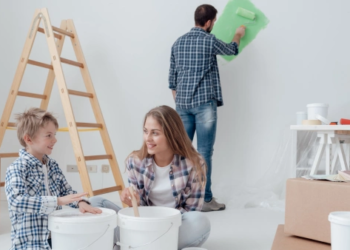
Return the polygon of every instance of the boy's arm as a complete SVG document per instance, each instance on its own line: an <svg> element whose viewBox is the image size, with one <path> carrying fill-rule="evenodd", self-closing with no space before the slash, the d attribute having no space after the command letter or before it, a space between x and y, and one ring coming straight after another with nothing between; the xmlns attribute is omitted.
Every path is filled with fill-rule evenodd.
<svg viewBox="0 0 350 250"><path fill-rule="evenodd" d="M55 161L51 159L52 162L50 167L52 167L55 169L56 181L58 178L60 185L60 197L66 196L72 194L77 194L77 192L73 190L69 183L67 181L62 171L59 167L56 161ZM78 202L75 202L68 204L70 207L74 208L78 208Z"/></svg>
<svg viewBox="0 0 350 250"><path fill-rule="evenodd" d="M52 213L56 209L57 205L57 197L51 196L31 196L27 193L26 186L26 175L23 167L20 163L16 162L8 167L6 174L6 184L5 188L9 206L9 209L15 212L20 213L48 214Z"/></svg>

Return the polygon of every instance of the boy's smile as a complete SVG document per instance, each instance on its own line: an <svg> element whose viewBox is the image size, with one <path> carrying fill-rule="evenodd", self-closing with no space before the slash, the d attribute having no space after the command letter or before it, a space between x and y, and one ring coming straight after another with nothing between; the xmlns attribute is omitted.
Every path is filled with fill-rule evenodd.
<svg viewBox="0 0 350 250"><path fill-rule="evenodd" d="M27 145L27 152L31 154L41 161L44 155L49 155L51 154L55 144L57 142L56 135L56 130L57 130L53 122L49 121L48 123L39 129L34 137L35 138L30 138L26 135L25 138Z"/></svg>

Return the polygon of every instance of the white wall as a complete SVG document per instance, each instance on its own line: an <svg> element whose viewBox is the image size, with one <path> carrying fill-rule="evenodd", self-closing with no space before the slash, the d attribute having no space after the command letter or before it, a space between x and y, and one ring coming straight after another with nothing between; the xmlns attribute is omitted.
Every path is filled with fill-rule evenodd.
<svg viewBox="0 0 350 250"><path fill-rule="evenodd" d="M253 183L271 168L269 164L278 147L282 135L295 120L295 112L305 110L306 103L325 102L330 104L329 115L330 120L337 120L341 117L349 117L350 63L348 59L350 36L348 30L350 2L343 0L325 1L316 0L302 1L254 0L254 4L263 11L270 20L269 24L245 50L233 61L229 63L219 59L225 106L220 108L217 137L213 161L213 185L214 195L220 197L222 187L233 188L232 179L239 184ZM169 65L170 48L175 40L193 27L193 15L195 8L204 2L183 0L171 1L152 0L148 1L46 1L32 0L10 1L0 0L0 76L0 113L4 107L33 15L36 8L48 7L52 24L59 27L61 19L73 19L78 33L119 164L124 172L124 160L131 151L140 147L142 140L142 120L146 112L155 106L164 104L174 107L167 80ZM20 90L40 93L43 91L47 70L28 65ZM65 173L67 164L75 164L71 143L67 133L61 133L52 157L58 160ZM73 96L73 106L78 121L94 122L89 102ZM46 43L42 34L38 34L30 59L50 63ZM66 80L70 89L85 90L79 70L68 66L64 66ZM96 138L83 133L82 138L84 151L87 155L103 153L102 143ZM62 107L55 84L49 109L59 117L60 126L66 126ZM11 152L19 149L13 132L8 132L1 148L0 152ZM95 189L112 185L111 175L90 174ZM14 110L15 114L40 102L19 97ZM82 190L78 174L65 174L75 189ZM215 6L221 14L228 0L211 0L206 2ZM74 60L74 53L67 39L62 56ZM222 200L235 199L228 191ZM2 179L6 170L2 167Z"/></svg>

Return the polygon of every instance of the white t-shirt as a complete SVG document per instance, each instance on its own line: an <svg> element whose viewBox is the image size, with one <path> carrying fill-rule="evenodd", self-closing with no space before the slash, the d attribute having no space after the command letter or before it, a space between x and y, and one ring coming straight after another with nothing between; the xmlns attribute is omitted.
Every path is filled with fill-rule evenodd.
<svg viewBox="0 0 350 250"><path fill-rule="evenodd" d="M45 187L48 192L48 196L51 196L51 194L48 184L48 170L46 165L44 164L42 165L44 176L44 181Z"/></svg>
<svg viewBox="0 0 350 250"><path fill-rule="evenodd" d="M150 190L149 198L155 206L162 206L166 207L175 208L176 202L175 204L175 199L172 193L174 193L172 191L171 184L169 176L170 168L171 164L167 166L163 167L159 167L154 163L155 178Z"/></svg>

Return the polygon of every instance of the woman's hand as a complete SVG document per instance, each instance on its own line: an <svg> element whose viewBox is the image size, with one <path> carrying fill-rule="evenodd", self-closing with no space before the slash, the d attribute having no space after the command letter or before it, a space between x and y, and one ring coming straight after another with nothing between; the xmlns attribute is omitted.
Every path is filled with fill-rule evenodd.
<svg viewBox="0 0 350 250"><path fill-rule="evenodd" d="M82 197L87 195L89 193L82 193L78 194L73 194L61 197L58 197L57 202L59 206L66 205L72 203L76 201L78 201L82 200Z"/></svg>
<svg viewBox="0 0 350 250"><path fill-rule="evenodd" d="M130 207L132 207L132 196L129 190L129 188L124 188L123 192L122 190L121 198L122 202ZM140 198L138 193L134 191L134 195L136 199L138 207L140 204Z"/></svg>

